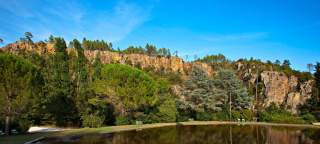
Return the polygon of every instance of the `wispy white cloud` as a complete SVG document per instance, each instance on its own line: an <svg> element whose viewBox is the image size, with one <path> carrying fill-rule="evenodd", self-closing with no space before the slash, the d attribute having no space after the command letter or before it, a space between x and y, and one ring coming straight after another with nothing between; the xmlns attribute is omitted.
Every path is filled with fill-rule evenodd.
<svg viewBox="0 0 320 144"><path fill-rule="evenodd" d="M1 2L0 9L2 19L0 21L1 23L7 25L0 28L0 32L4 34L12 34L10 35L1 36L5 39L13 40L16 39L26 31L31 31L34 35L36 40L44 40L51 34L64 37L69 40L73 38L81 38L86 37L92 39L103 39L111 41L118 41L124 38L134 30L145 22L148 18L152 8L152 6L147 6L143 7L135 4L136 3L130 3L123 1L119 1L109 8L103 9L96 11L93 9L78 1L69 0L65 1L60 0L52 1L47 0L39 1L32 0L26 1L11 0L9 1Z"/></svg>
<svg viewBox="0 0 320 144"><path fill-rule="evenodd" d="M107 12L103 12L98 15L96 15L97 19L94 22L92 29L93 32L88 34L89 37L102 38L107 39L113 41L118 41L124 38L136 28L143 24L144 22L148 20L149 14L151 10L151 8L143 8L139 6L132 3L128 3L120 2L118 4L114 6L111 12L105 11Z"/></svg>

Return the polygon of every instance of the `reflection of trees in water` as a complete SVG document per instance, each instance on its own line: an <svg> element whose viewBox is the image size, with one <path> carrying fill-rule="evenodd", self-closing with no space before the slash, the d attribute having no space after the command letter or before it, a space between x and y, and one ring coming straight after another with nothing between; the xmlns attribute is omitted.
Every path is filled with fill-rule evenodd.
<svg viewBox="0 0 320 144"><path fill-rule="evenodd" d="M281 128L270 127L252 126L240 126L223 125L219 126L184 126L179 128L173 127L154 129L145 130L137 132L131 132L119 133L114 135L113 142L118 144L121 143L142 144L146 143L151 144L171 144L173 143L190 144L215 143L218 144L230 144L231 142L234 144L246 144L250 143L263 144L305 144L314 143L317 141L314 141L303 134L302 130L298 129L293 129L281 127Z"/></svg>
<svg viewBox="0 0 320 144"><path fill-rule="evenodd" d="M79 138L81 140L75 143L88 144L232 144L247 144L251 143L256 144L320 144L320 129L303 129L280 127L273 127L253 126L255 125L247 126L225 125L212 126L208 125L206 126L186 126L168 127L148 129L139 131L132 131L122 132L111 134L102 134L90 135Z"/></svg>

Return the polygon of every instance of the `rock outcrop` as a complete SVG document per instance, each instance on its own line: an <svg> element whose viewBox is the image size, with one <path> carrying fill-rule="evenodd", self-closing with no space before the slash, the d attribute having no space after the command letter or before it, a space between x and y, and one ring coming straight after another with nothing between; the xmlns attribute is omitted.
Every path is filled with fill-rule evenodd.
<svg viewBox="0 0 320 144"><path fill-rule="evenodd" d="M186 62L184 62L181 58L173 57L147 56L149 55L139 54L123 54L115 52L105 51L96 51L98 50L92 51L86 50L85 53L86 57L91 61L93 61L99 54L101 62L105 64L112 63L130 64L131 65L137 66L143 69L151 68L157 70L157 71L172 72L177 72L183 74L183 75L188 74L188 72L192 69L193 65L196 65L200 67L210 75L213 73L212 67L207 64L198 62L194 63Z"/></svg>
<svg viewBox="0 0 320 144"><path fill-rule="evenodd" d="M196 65L201 68L205 71L210 75L214 74L213 73L212 67L205 63L197 62L186 62L182 59L177 57L149 56L144 54L123 54L115 52L106 51L102 51L94 50L96 51L89 50L85 50L85 55L89 61L93 61L99 53L101 62L104 64L115 63L127 64L139 67L143 69L151 68L158 71L171 72L177 72L181 74L186 75L190 72L194 65ZM50 54L54 53L54 48L53 44L42 42L35 43L21 42L17 42L15 43L11 43L4 47L4 50L16 54L23 52L36 52L39 54L46 54L50 53ZM70 52L73 49L71 48L66 49Z"/></svg>
<svg viewBox="0 0 320 144"><path fill-rule="evenodd" d="M272 103L274 103L278 105L282 105L286 106L287 109L293 113L298 113L297 109L298 105L305 103L306 100L311 97L312 91L312 85L313 81L312 80L299 84L297 77L293 76L287 76L283 73L281 72L269 71L265 71L261 73L261 79L263 82L266 89L265 90L265 97L264 106L268 106Z"/></svg>

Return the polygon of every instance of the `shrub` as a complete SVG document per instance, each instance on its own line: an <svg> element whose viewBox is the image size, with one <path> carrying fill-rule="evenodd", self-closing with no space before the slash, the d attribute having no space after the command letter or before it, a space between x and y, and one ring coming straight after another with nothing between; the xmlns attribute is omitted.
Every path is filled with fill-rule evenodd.
<svg viewBox="0 0 320 144"><path fill-rule="evenodd" d="M105 116L100 116L92 114L88 114L90 115L86 115L82 116L82 125L85 127L95 128L100 127L102 126L105 118L103 117Z"/></svg>
<svg viewBox="0 0 320 144"><path fill-rule="evenodd" d="M251 110L247 109L241 111L242 115L242 119L243 118L248 121L251 121L253 118L253 114Z"/></svg>
<svg viewBox="0 0 320 144"><path fill-rule="evenodd" d="M306 121L304 122L311 123L318 121L316 119L312 114L308 113L303 115L302 114L302 119Z"/></svg>
<svg viewBox="0 0 320 144"><path fill-rule="evenodd" d="M239 111L232 111L232 119L235 120L243 118L242 117L241 112Z"/></svg>
<svg viewBox="0 0 320 144"><path fill-rule="evenodd" d="M131 124L131 120L128 118L124 116L120 116L116 117L116 125L126 125Z"/></svg>
<svg viewBox="0 0 320 144"><path fill-rule="evenodd" d="M167 99L169 100L165 100L157 109L157 111L154 115L152 119L154 119L151 121L156 122L175 122L176 120L177 112L178 114L175 101L172 99Z"/></svg>
<svg viewBox="0 0 320 144"><path fill-rule="evenodd" d="M28 131L28 130L32 124L32 122L28 120L24 119L22 119L18 121L18 124L19 126L17 130L20 132L24 133Z"/></svg>
<svg viewBox="0 0 320 144"><path fill-rule="evenodd" d="M225 112L226 111L222 111L220 112L214 113L212 119L213 120L229 120L229 113Z"/></svg>
<svg viewBox="0 0 320 144"><path fill-rule="evenodd" d="M204 112L200 112L196 114L196 119L202 121L209 121L214 119L215 115L214 113Z"/></svg>
<svg viewBox="0 0 320 144"><path fill-rule="evenodd" d="M265 111L260 114L260 121L270 122L281 123L297 123L301 124L306 122L305 121L299 117L293 115L287 112L276 112L272 113L268 112Z"/></svg>

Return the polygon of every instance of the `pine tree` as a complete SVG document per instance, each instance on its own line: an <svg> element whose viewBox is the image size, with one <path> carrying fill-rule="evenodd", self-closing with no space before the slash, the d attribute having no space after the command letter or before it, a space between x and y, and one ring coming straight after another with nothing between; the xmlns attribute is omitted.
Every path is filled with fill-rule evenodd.
<svg viewBox="0 0 320 144"><path fill-rule="evenodd" d="M88 71L87 60L84 54L84 50L81 45L81 44L78 40L74 39L72 43L73 43L73 47L74 47L77 53L77 57L75 61L76 64L74 72L75 73L75 77L73 81L74 91L74 97L78 110L80 113L84 113L85 109L85 107L83 107L86 101L88 92L89 91L88 86Z"/></svg>
<svg viewBox="0 0 320 144"><path fill-rule="evenodd" d="M318 98L319 101L320 97L320 63L317 63L315 67L315 71L314 75L315 79L315 87L317 92L316 93L316 94Z"/></svg>
<svg viewBox="0 0 320 144"><path fill-rule="evenodd" d="M28 61L24 59L14 55L8 54L2 53L4 54L0 54L0 82L1 80L0 91L1 96L0 99L0 114L3 114L5 117L5 132L8 136L10 133L10 124L13 120L13 116L16 119L20 117L26 113L26 109L29 109L28 105L32 102L33 96L38 95L37 87L40 87L42 84L39 78L38 70L35 65Z"/></svg>
<svg viewBox="0 0 320 144"><path fill-rule="evenodd" d="M49 82L49 89L48 93L49 99L47 105L47 109L56 123L56 124L61 126L76 120L77 118L77 113L76 111L74 102L72 98L71 91L69 72L69 58L68 54L66 50L67 47L65 42L64 39L60 38L55 38L55 42L54 46L55 50L55 54L54 54L51 68L52 76ZM57 107L56 104L60 104Z"/></svg>

